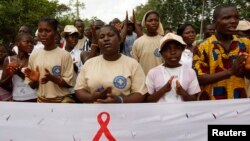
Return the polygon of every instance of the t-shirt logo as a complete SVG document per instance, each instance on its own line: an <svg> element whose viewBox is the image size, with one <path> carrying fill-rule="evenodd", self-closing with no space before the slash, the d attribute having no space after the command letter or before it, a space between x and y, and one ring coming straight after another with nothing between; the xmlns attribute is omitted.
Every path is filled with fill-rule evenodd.
<svg viewBox="0 0 250 141"><path fill-rule="evenodd" d="M159 48L157 48L156 50L155 48L154 55L157 57L161 57L161 55L159 51Z"/></svg>
<svg viewBox="0 0 250 141"><path fill-rule="evenodd" d="M61 66L56 65L56 67L55 65L52 69L52 72L54 76L60 76L61 74Z"/></svg>
<svg viewBox="0 0 250 141"><path fill-rule="evenodd" d="M127 83L127 81L125 77L121 76L116 76L113 81L114 86L119 89L122 89L126 87Z"/></svg>

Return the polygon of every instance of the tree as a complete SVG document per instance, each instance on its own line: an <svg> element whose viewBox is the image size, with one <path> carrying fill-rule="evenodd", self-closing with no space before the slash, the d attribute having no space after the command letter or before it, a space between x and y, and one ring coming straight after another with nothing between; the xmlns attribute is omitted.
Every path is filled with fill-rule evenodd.
<svg viewBox="0 0 250 141"><path fill-rule="evenodd" d="M78 18L80 18L80 15L79 12L80 14L79 10L80 8L84 9L85 8L85 4L84 3L79 1L80 0L71 0L70 2L74 5L72 5L75 9L76 7L76 18L80 19Z"/></svg>
<svg viewBox="0 0 250 141"><path fill-rule="evenodd" d="M148 3L147 3L144 5L142 4L136 7L135 10L136 8L135 12L137 19L138 20L140 20L141 21L145 13L150 10L156 10L157 12L157 9L161 3L160 0L149 0Z"/></svg>
<svg viewBox="0 0 250 141"><path fill-rule="evenodd" d="M177 29L178 24L186 22L193 24L194 26L197 30L198 31L202 22L201 21L203 15L204 22L207 23L211 23L212 21L212 13L215 7L220 4L225 3L231 3L236 5L239 11L241 17L239 18L244 19L249 19L250 17L250 4L249 0L205 0L204 13L202 16L203 0L149 0L145 5L141 5L136 7L136 13L137 19L142 19L143 16L145 12L151 9L151 10L155 10L159 12L162 24L165 29L170 29L174 31Z"/></svg>
<svg viewBox="0 0 250 141"><path fill-rule="evenodd" d="M57 16L58 16L66 12L72 11L71 10L71 8L64 4L61 4L57 6Z"/></svg>
<svg viewBox="0 0 250 141"><path fill-rule="evenodd" d="M35 30L37 27L38 20L42 17L47 16L53 17L56 15L57 3L56 1L49 2L48 0L1 0L0 3L0 31L0 36L4 43L7 43L13 41L20 26L22 25L26 25L30 27Z"/></svg>

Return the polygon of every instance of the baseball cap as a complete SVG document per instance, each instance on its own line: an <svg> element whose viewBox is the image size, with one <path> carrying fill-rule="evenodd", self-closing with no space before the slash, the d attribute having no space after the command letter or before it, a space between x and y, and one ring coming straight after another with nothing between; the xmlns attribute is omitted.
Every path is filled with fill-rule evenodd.
<svg viewBox="0 0 250 141"><path fill-rule="evenodd" d="M74 33L78 33L78 35L80 35L77 29L74 25L66 25L63 32L63 36L68 35L70 35Z"/></svg>
<svg viewBox="0 0 250 141"><path fill-rule="evenodd" d="M160 50L158 51L161 51L163 47L167 42L172 41L176 41L180 43L182 45L184 46L182 47L186 46L186 44L183 40L182 37L173 33L167 33L160 41Z"/></svg>
<svg viewBox="0 0 250 141"><path fill-rule="evenodd" d="M246 20L240 20L238 25L236 29L236 30L241 31L243 31L250 30L250 22Z"/></svg>

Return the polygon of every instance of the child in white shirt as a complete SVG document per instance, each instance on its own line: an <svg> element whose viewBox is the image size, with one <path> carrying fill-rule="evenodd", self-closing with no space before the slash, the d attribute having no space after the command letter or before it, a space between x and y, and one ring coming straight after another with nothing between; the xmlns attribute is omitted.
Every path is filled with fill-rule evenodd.
<svg viewBox="0 0 250 141"><path fill-rule="evenodd" d="M160 52L165 62L158 66L151 69L147 75L146 82L149 94L146 101L153 102L176 102L189 101L193 101L197 99L197 95L200 91L200 88L195 71L191 68L185 65L181 65L179 62L181 58L182 52L186 45L181 37L172 33L169 33L161 39L160 44Z"/></svg>

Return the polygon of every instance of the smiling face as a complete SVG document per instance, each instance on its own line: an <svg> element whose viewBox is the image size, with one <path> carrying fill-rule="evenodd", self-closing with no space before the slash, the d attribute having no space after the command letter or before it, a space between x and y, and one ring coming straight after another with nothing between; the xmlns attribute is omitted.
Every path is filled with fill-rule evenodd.
<svg viewBox="0 0 250 141"><path fill-rule="evenodd" d="M105 26L101 28L100 31L99 35L98 42L100 49L104 56L105 55L114 55L119 54L120 43L121 41L119 34L115 29L109 26Z"/></svg>
<svg viewBox="0 0 250 141"><path fill-rule="evenodd" d="M172 68L177 67L180 65L179 62L180 61L183 49L183 47L179 42L175 41L170 41L166 43L165 43L163 47L161 52L161 56L162 56L165 62L164 66Z"/></svg>
<svg viewBox="0 0 250 141"><path fill-rule="evenodd" d="M214 18L215 28L216 26L216 32L219 33L227 35L231 35L235 34L237 25L238 25L239 21L239 14L236 8L234 7L226 7L224 8L223 8L219 11L217 16L215 20Z"/></svg>

